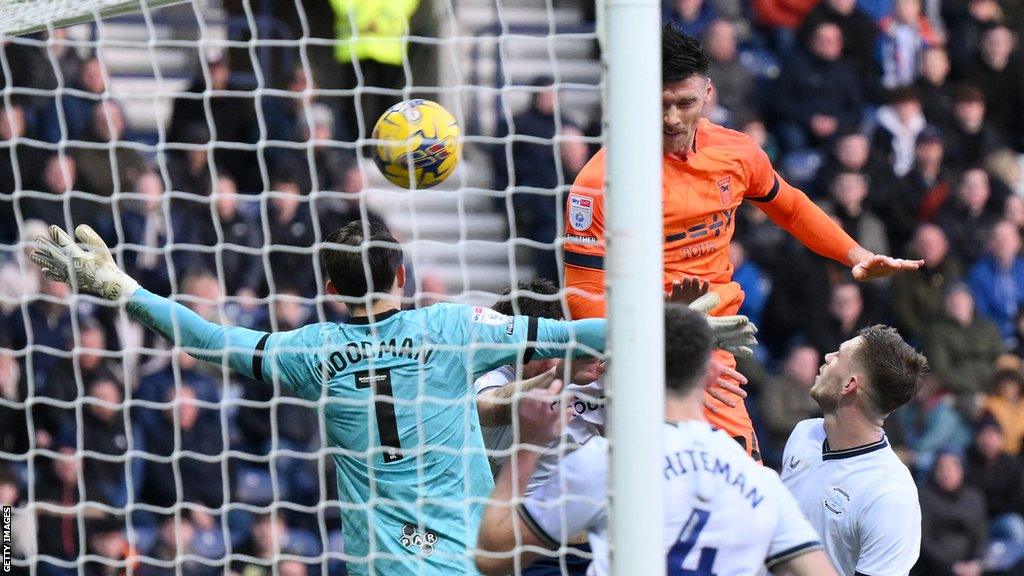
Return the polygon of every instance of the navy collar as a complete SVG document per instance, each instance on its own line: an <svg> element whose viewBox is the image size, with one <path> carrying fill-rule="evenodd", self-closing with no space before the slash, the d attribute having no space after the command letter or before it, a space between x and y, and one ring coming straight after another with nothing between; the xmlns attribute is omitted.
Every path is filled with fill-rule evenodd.
<svg viewBox="0 0 1024 576"><path fill-rule="evenodd" d="M823 441L822 454L822 460L834 460L850 458L860 456L866 454L888 447L887 437L884 435L879 441L861 446L839 451L830 451L827 438Z"/></svg>
<svg viewBox="0 0 1024 576"><path fill-rule="evenodd" d="M379 313L373 315L373 323L379 323L402 311L396 308ZM370 324L370 316L359 316L355 317L351 317L344 322L345 324L362 325L366 325Z"/></svg>

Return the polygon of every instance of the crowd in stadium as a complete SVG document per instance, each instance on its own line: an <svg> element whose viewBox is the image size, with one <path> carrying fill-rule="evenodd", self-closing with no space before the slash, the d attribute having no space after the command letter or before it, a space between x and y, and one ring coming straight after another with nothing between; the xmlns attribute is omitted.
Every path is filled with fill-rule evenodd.
<svg viewBox="0 0 1024 576"><path fill-rule="evenodd" d="M51 90L60 76L79 91L57 99L36 94L12 97L0 106L0 271L0 396L9 401L46 397L26 411L0 406L0 451L22 455L32 446L70 455L80 448L113 458L53 459L35 455L32 478L24 464L0 464L0 502L98 503L118 509L133 503L133 545L148 556L168 560L184 549L202 558L220 559L228 549L254 558L231 565L242 576L266 574L276 549L305 557L341 549L336 510L315 508L335 496L333 465L318 455L320 430L310 408L287 401L289 394L227 374L172 351L109 307L79 303L76 318L64 300L70 288L41 277L13 245L45 233L42 223L91 224L113 245L122 241L125 269L155 294L177 293L203 317L266 330L287 330L317 318L344 319L345 310L328 305L317 312L298 300L316 293L318 282L308 246L361 212L353 199L365 181L347 147L300 143L350 138L346 113L303 93L309 80L300 69L287 85L289 96L195 98L205 89L227 90L233 80L228 60L218 60L175 102L159 163L133 143L120 103L107 97L101 60L72 50L57 51L58 76L41 47L5 44L7 86ZM807 393L824 355L873 322L891 323L926 354L934 370L915 402L889 419L887 434L919 479L924 523L921 574L979 574L982 559L1007 566L1024 556L1024 370L1024 257L1024 62L1019 44L1024 4L1010 0L797 0L682 0L665 6L665 19L704 41L716 90L710 118L755 137L785 177L822 206L869 251L924 259L924 268L886 283L854 284L847 269L812 253L748 205L738 215L732 262L747 297L742 311L760 328L758 355L738 367L750 380L748 404L768 465L780 466L782 445L795 424L819 410ZM59 514L40 515L38 552L71 561L86 551L118 558L129 553L124 519L94 509L87 520ZM496 190L513 181L548 188L568 185L589 155L577 142L562 146L557 166L554 146L519 141L510 148L511 165L495 169ZM556 214L540 196L515 202L521 235L553 243ZM513 123L517 133L545 137L556 134L552 100L542 94ZM259 151L207 146L208 141L254 143L262 126L268 139L290 144ZM228 501L256 506L287 502L276 514L210 513ZM598 118L589 123L558 122L564 135L600 133ZM551 253L534 259L538 274L557 278L557 263ZM146 508L193 503L179 518ZM152 455L125 465L115 459L130 449ZM279 574L303 574L301 562L282 562ZM311 188L347 193L309 202ZM216 567L193 561L188 574L218 572ZM156 564L140 567L143 575L175 573ZM226 295L243 297L221 308L207 304ZM266 178L272 191L264 204L257 193ZM244 298L276 295L269 307ZM264 403L276 394L287 398L272 410ZM51 564L42 574L77 573ZM99 564L87 566L87 574L110 574ZM160 350L135 357L116 350ZM258 248L271 243L282 248L263 255ZM119 406L129 394L136 402L127 410Z"/></svg>

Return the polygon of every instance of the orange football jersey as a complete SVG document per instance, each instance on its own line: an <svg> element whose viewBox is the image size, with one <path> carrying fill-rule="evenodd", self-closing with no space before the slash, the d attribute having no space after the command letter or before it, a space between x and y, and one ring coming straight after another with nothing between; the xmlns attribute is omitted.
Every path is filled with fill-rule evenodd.
<svg viewBox="0 0 1024 576"><path fill-rule="evenodd" d="M736 315L743 301L743 291L732 278L733 266L729 259L729 244L734 234L737 210L744 199L754 202L775 222L820 254L844 262L857 243L801 192L786 183L774 170L767 156L748 136L701 119L698 125L692 149L684 159L671 155L663 156L663 183L662 200L664 227L664 287L667 292L673 282L695 276L710 283L710 289L719 294L721 302L712 315ZM602 148L587 164L577 178L567 199L564 254L567 297L573 318L603 317L605 313L604 291L605 218L603 196L606 151ZM744 405L732 409L714 400L719 412L707 412L708 419L741 441L749 451L756 451L756 441ZM715 359L735 368L732 355L718 349Z"/></svg>

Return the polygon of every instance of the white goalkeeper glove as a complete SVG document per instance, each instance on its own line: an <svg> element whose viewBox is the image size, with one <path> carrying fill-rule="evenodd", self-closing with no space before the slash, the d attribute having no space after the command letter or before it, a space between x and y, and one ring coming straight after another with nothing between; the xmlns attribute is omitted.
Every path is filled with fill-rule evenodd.
<svg viewBox="0 0 1024 576"><path fill-rule="evenodd" d="M79 225L76 229L76 236L81 245L75 243L69 235L58 226L52 225L49 228L49 237L40 236L36 239L37 247L30 256L31 260L42 268L43 274L53 280L77 286L81 292L97 295L109 300L130 297L140 286L135 280L118 268L107 246L98 234L88 225Z"/></svg>
<svg viewBox="0 0 1024 576"><path fill-rule="evenodd" d="M709 316L709 312L719 305L721 299L715 292L707 292L689 304L690 308L704 314L712 330L715 340L715 347L731 352L736 356L750 357L754 354L751 348L757 344L755 336L758 328L744 315L720 316Z"/></svg>

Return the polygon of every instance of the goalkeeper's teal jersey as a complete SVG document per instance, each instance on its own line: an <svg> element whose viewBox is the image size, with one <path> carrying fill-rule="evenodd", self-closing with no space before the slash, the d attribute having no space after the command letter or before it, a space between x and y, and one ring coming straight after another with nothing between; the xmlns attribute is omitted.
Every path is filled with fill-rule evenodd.
<svg viewBox="0 0 1024 576"><path fill-rule="evenodd" d="M483 506L494 485L481 436L472 384L475 374L515 361L519 354L534 358L563 357L574 323L523 317L507 317L486 308L441 303L424 309L377 314L374 322L324 323L262 337L263 362L253 362L254 376L270 383L276 380L308 400L320 400L328 442L335 452L347 563L351 574L476 574L472 557ZM528 341L537 343L534 349L523 345Z"/></svg>

